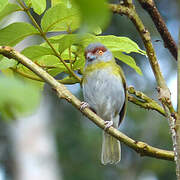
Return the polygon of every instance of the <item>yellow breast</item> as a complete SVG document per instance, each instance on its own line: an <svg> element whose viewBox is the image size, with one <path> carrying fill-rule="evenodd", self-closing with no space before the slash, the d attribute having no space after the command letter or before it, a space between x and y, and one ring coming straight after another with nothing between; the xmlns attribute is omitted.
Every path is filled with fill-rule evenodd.
<svg viewBox="0 0 180 180"><path fill-rule="evenodd" d="M105 69L109 69L109 73L111 73L115 75L115 76L119 76L123 79L124 79L124 75L122 69L121 70L120 66L117 65L115 61L111 61L103 62L102 61L88 65L84 70L83 75L83 83L85 83L88 76L92 75L90 74L98 70Z"/></svg>

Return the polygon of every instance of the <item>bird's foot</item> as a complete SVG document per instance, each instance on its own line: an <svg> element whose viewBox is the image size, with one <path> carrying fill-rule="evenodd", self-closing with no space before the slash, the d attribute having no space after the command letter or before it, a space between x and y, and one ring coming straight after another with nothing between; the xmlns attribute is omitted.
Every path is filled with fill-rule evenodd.
<svg viewBox="0 0 180 180"><path fill-rule="evenodd" d="M113 121L112 120L110 121L105 121L105 126L104 130L106 130L113 125Z"/></svg>
<svg viewBox="0 0 180 180"><path fill-rule="evenodd" d="M80 110L83 110L88 107L89 108L90 107L88 103L83 101L81 103Z"/></svg>

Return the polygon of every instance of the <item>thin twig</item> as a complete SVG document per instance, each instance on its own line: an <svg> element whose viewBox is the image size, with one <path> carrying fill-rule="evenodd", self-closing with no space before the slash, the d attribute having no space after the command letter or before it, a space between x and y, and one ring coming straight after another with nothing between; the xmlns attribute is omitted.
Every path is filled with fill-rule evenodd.
<svg viewBox="0 0 180 180"><path fill-rule="evenodd" d="M13 72L17 73L22 76L32 80L43 82L45 81L37 76L34 76L30 74L28 74L16 68L10 68Z"/></svg>
<svg viewBox="0 0 180 180"><path fill-rule="evenodd" d="M163 108L154 100L149 97L143 93L139 91L136 91L133 86L129 87L128 86L128 90L127 88L129 95L128 93L128 100L133 103L141 107L150 110L148 109L153 110L154 110L160 113L161 115L166 116L166 114ZM133 96L129 94L131 94L135 95Z"/></svg>
<svg viewBox="0 0 180 180"><path fill-rule="evenodd" d="M10 68L11 70L17 73L22 76L32 80L43 82L45 83L45 81L41 78L37 77L39 76L34 76L30 74L28 74L16 68ZM79 81L73 77L66 78L66 76L64 79L58 80L56 80L60 83L69 85L72 84L79 83Z"/></svg>
<svg viewBox="0 0 180 180"><path fill-rule="evenodd" d="M60 83L56 80L40 67L33 62L29 59L12 48L7 46L0 46L0 54L1 54L8 58L12 58L16 60L25 66L32 71L46 82L55 90L56 90L58 97L66 100L78 109L93 122L99 127L104 130L105 126L104 120L99 117L92 111L89 108L81 109L81 101L77 99L74 95L70 93L64 85ZM143 142L133 140L113 127L110 127L107 132L122 142L123 142L128 146L133 149L137 152L142 156L148 156L166 160L174 161L174 154L172 151L168 151L156 148L153 147Z"/></svg>
<svg viewBox="0 0 180 180"><path fill-rule="evenodd" d="M177 49L178 49L176 44L169 31L168 30L166 25L157 8L153 0L138 0L141 5L149 14L162 38L163 39L165 48L168 48L172 55L175 59L176 61L177 59Z"/></svg>

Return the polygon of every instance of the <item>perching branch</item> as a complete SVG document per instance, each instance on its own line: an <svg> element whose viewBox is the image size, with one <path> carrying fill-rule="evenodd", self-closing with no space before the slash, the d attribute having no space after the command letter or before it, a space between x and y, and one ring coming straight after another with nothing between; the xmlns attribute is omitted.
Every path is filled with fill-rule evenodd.
<svg viewBox="0 0 180 180"><path fill-rule="evenodd" d="M175 59L176 61L177 59L177 46L170 33L167 28L167 27L158 10L155 5L154 0L138 0L141 5L149 14L162 38L163 39L165 48L168 48L172 55Z"/></svg>
<svg viewBox="0 0 180 180"><path fill-rule="evenodd" d="M164 109L154 100L150 98L146 95L143 93L139 91L136 91L132 86L127 88L129 94L128 95L128 100L141 107L150 110L148 109L154 110L160 113L161 115L166 116ZM132 96L133 95L135 96Z"/></svg>
<svg viewBox="0 0 180 180"><path fill-rule="evenodd" d="M8 58L12 58L16 60L25 66L32 71L38 76L44 80L47 83L55 90L56 90L57 94L58 97L66 100L78 109L80 110L81 105L81 101L76 98L75 96L70 93L64 85L60 83L40 67L23 55L13 49L13 48L5 46L0 46L0 53ZM134 140L130 138L116 129L112 127L111 127L106 131L110 134L122 142L123 142L128 146L133 149L137 152L142 156L148 156L166 160L174 161L174 154L172 151L168 151L156 148L149 145L143 142L137 141ZM104 120L102 119L98 116L92 111L88 108L86 108L81 110L82 113L86 116L99 127L102 129L106 128L105 127Z"/></svg>

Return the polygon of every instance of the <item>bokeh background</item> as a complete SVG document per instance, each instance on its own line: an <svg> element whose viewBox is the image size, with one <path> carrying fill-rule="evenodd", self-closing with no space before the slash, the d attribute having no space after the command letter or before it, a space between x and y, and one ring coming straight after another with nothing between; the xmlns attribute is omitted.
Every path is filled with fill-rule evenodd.
<svg viewBox="0 0 180 180"><path fill-rule="evenodd" d="M77 110L69 104L63 100L58 99L54 92L49 86L45 85L42 100L39 107L34 114L29 117L24 117L14 122L4 122L0 117L0 180L6 180L21 179L25 180L32 179L47 179L51 176L51 179L76 180L151 180L176 180L174 162L147 157L141 157L131 149L122 143L122 159L120 163L116 165L109 165L105 166L101 165L100 161L102 130L97 127ZM155 147L168 150L172 150L172 143L167 120L156 112L146 110L128 102L128 108L126 117L120 127L121 131L133 139L143 141ZM176 62L171 55L168 50L164 48L163 42L152 21L148 15L141 7L136 0L134 1L138 12L145 25L151 33L152 40L162 72L172 93L173 106L176 108L177 89L176 78ZM124 70L128 85L132 85L138 90L157 100L156 83L147 58L136 54L131 53L143 72L143 76L136 74L134 70L120 62L120 64ZM170 32L177 44L180 21L180 1L156 0L156 4ZM139 35L131 21L125 16L113 15L110 24L103 34L113 34L119 36L125 36L134 40L143 50L144 47ZM15 47L20 50L27 46L40 42L41 40L31 36ZM80 85L67 85L67 88L75 95L83 101L82 92ZM15 13L6 19L1 26L19 19L25 21L29 21L23 16L18 13ZM34 14L34 17L39 21L40 17ZM119 3L116 0L110 2Z"/></svg>

